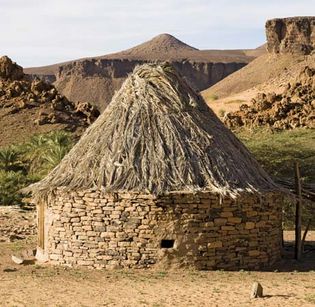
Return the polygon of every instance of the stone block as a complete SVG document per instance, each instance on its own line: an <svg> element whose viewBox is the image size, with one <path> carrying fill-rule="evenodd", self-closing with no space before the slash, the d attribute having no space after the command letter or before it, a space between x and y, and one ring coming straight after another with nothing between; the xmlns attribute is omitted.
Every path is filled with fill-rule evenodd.
<svg viewBox="0 0 315 307"><path fill-rule="evenodd" d="M217 218L213 220L215 221L214 222L215 226L222 226L226 224L227 223L227 219L225 218Z"/></svg>
<svg viewBox="0 0 315 307"><path fill-rule="evenodd" d="M214 242L208 243L208 248L219 248L223 247L223 245L222 241L216 241Z"/></svg>
<svg viewBox="0 0 315 307"><path fill-rule="evenodd" d="M245 229L250 230L254 229L255 227L255 223L253 222L246 222L245 227Z"/></svg>
<svg viewBox="0 0 315 307"><path fill-rule="evenodd" d="M260 255L260 251L258 250L250 250L248 253L250 257L256 257Z"/></svg>
<svg viewBox="0 0 315 307"><path fill-rule="evenodd" d="M230 218L228 217L233 217L233 213L228 211L223 211L220 215L221 217L225 217Z"/></svg>
<svg viewBox="0 0 315 307"><path fill-rule="evenodd" d="M235 224L240 224L242 222L242 218L236 217L228 217L228 223Z"/></svg>
<svg viewBox="0 0 315 307"><path fill-rule="evenodd" d="M221 230L227 231L231 231L235 230L235 227L233 226L221 226Z"/></svg>
<svg viewBox="0 0 315 307"><path fill-rule="evenodd" d="M94 263L94 261L90 260L78 260L77 263L78 265L85 266L92 266Z"/></svg>

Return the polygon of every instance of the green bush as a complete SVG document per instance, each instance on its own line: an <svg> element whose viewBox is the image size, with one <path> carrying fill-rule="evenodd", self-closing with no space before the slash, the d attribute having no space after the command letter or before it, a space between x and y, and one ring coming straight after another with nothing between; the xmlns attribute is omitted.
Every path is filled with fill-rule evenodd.
<svg viewBox="0 0 315 307"><path fill-rule="evenodd" d="M11 146L4 148L0 149L0 170L9 171L25 171L25 169L24 165L22 161L22 157L21 153L18 148L13 146Z"/></svg>
<svg viewBox="0 0 315 307"><path fill-rule="evenodd" d="M58 131L47 134L33 136L30 141L22 146L22 151L24 151L24 156L28 163L28 170L30 174L37 175L43 177L52 169L57 166L64 156L71 148L73 145L73 140L70 134L66 132L62 131Z"/></svg>
<svg viewBox="0 0 315 307"><path fill-rule="evenodd" d="M8 171L0 170L0 204L5 205L11 205L20 203L22 199L22 194L19 193L18 190L26 186L29 182L28 178L22 173L20 172Z"/></svg>
<svg viewBox="0 0 315 307"><path fill-rule="evenodd" d="M4 148L0 148L0 205L22 204L22 195L19 190L28 185L41 179L60 162L73 145L73 140L71 134L61 131L33 136L29 142L15 146L11 146Z"/></svg>

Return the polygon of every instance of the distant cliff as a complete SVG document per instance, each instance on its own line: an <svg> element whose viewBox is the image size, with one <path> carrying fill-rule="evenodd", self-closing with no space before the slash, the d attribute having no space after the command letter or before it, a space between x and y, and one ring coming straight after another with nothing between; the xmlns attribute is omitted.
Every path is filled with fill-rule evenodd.
<svg viewBox="0 0 315 307"><path fill-rule="evenodd" d="M280 18L269 20L266 23L267 50L272 53L277 53L284 54L284 53L308 55L314 50L315 46L315 17L291 17L289 18Z"/></svg>
<svg viewBox="0 0 315 307"><path fill-rule="evenodd" d="M102 111L106 108L116 90L118 90L128 74L132 72L135 66L143 63L146 61L127 60L89 59L82 61L77 61L60 67L56 77L55 86L69 99L75 101L87 101L95 105ZM188 61L177 62L171 62L175 67L186 79L193 88L200 91L214 84L233 72L243 67L247 63L196 63Z"/></svg>
<svg viewBox="0 0 315 307"><path fill-rule="evenodd" d="M38 76L46 81L53 82L59 91L69 99L73 101L86 101L92 103L102 111L106 108L116 90L118 90L128 74L132 72L135 66L146 62L165 61L171 62L175 67L195 90L200 91L205 89L246 65L256 57L265 52L265 48L260 48L252 50L199 50L186 44L169 34L161 34L144 43L124 51L99 57L82 59L69 62L44 67L30 68L25 70L26 73Z"/></svg>

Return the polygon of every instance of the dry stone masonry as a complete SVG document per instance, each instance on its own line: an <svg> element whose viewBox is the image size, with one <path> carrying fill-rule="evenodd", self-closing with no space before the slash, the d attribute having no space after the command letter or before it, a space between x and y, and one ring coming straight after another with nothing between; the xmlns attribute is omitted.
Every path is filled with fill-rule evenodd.
<svg viewBox="0 0 315 307"><path fill-rule="evenodd" d="M280 258L281 234L281 196L270 192L264 196L245 195L235 200L206 192L191 193L177 192L161 197L155 197L151 195L134 193L122 194L103 194L97 191L75 192L66 193L58 189L55 198L45 210L46 232L45 248L51 263L69 266L85 266L91 268L128 268L173 267L189 266L199 269L257 269L271 264Z"/></svg>

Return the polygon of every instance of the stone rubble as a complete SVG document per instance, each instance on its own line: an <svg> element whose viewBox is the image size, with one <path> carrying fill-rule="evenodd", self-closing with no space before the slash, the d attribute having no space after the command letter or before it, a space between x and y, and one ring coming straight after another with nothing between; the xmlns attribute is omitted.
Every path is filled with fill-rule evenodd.
<svg viewBox="0 0 315 307"><path fill-rule="evenodd" d="M252 105L243 104L238 111L227 113L224 117L223 122L231 129L235 129L241 127L251 127L268 126L272 128L281 130L288 129L293 129L298 127L311 128L315 128L315 69L306 66L301 72L295 81L288 84L285 90L282 94L277 95L274 93L259 93L256 98L252 99Z"/></svg>
<svg viewBox="0 0 315 307"><path fill-rule="evenodd" d="M97 118L99 114L98 110L87 102L79 102L73 103L59 93L54 86L41 80L37 79L31 80L28 76L23 74L23 69L6 56L0 57L0 107L7 109L7 114L14 114L20 112L25 109L30 109L34 108L38 109L36 118L33 120L35 125L40 125L60 123L66 123L72 126L86 126L90 124Z"/></svg>
<svg viewBox="0 0 315 307"><path fill-rule="evenodd" d="M4 206L0 208L0 242L13 242L19 240L25 239L26 237L36 235L37 233L36 216L36 212L33 210L25 211L16 206Z"/></svg>

